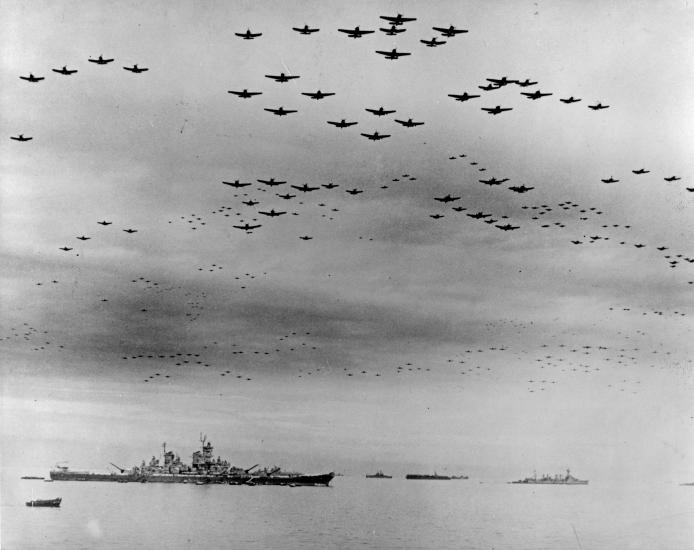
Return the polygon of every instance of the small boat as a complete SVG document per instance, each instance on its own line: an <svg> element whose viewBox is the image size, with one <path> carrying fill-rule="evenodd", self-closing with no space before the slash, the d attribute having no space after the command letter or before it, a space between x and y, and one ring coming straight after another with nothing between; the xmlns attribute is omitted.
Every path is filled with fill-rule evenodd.
<svg viewBox="0 0 694 550"><path fill-rule="evenodd" d="M22 476L21 479L26 480L43 480L46 478L39 476Z"/></svg>
<svg viewBox="0 0 694 550"><path fill-rule="evenodd" d="M63 498L55 498L57 499L43 500L34 500L26 502L26 506L33 507L59 507Z"/></svg>

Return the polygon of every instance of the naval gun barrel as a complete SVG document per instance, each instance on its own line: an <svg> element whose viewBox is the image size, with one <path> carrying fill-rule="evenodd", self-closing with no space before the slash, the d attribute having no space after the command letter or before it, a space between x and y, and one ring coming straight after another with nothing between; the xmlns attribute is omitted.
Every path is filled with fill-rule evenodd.
<svg viewBox="0 0 694 550"><path fill-rule="evenodd" d="M260 465L258 464L255 465L247 469L244 469L244 472L249 473L254 469Z"/></svg>
<svg viewBox="0 0 694 550"><path fill-rule="evenodd" d="M110 464L119 470L121 474L125 472L126 471L125 469L118 466L111 462L108 464Z"/></svg>

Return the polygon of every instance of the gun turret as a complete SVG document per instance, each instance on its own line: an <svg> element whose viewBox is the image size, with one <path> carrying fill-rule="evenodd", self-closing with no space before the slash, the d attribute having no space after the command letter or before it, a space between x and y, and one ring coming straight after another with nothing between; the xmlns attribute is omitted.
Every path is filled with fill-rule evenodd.
<svg viewBox="0 0 694 550"><path fill-rule="evenodd" d="M266 473L268 474L266 475L271 476L273 475L281 470L281 467L275 467Z"/></svg>
<svg viewBox="0 0 694 550"><path fill-rule="evenodd" d="M110 464L119 470L121 474L125 472L126 471L125 469L118 466L111 462L108 464Z"/></svg>
<svg viewBox="0 0 694 550"><path fill-rule="evenodd" d="M254 469L260 465L258 464L255 465L247 469L244 469L244 472L249 473Z"/></svg>

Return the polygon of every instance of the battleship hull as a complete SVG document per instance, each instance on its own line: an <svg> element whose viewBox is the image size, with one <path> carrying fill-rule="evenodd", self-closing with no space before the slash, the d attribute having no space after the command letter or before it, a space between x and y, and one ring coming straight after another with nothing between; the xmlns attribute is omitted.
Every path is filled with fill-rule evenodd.
<svg viewBox="0 0 694 550"><path fill-rule="evenodd" d="M419 474L408 474L405 479L412 480L451 480L450 476L435 475Z"/></svg>

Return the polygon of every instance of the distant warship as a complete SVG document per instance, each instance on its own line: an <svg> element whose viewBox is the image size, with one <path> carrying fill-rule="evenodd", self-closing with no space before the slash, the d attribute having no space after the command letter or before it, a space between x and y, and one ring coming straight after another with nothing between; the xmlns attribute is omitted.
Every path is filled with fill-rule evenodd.
<svg viewBox="0 0 694 550"><path fill-rule="evenodd" d="M533 477L529 477L524 479L510 482L512 484L546 484L569 485L587 485L589 480L581 480L572 476L569 469L566 470L566 475L563 476L559 474L552 476L546 474L539 478L535 472L533 473Z"/></svg>
<svg viewBox="0 0 694 550"><path fill-rule="evenodd" d="M436 472L433 474L407 474L405 479L412 480L449 480L453 479L449 476L438 475Z"/></svg>
<svg viewBox="0 0 694 550"><path fill-rule="evenodd" d="M392 479L392 475L386 475L382 470L378 470L375 474L366 474L365 478L371 478L388 479Z"/></svg>

